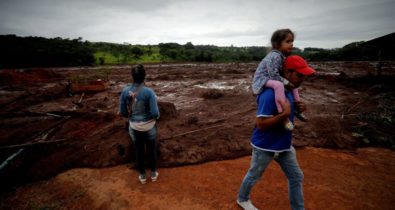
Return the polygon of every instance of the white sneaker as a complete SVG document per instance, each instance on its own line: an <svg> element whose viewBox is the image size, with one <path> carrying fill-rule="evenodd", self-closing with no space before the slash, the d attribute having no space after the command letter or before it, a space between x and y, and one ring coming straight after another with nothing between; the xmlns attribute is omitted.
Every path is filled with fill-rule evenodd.
<svg viewBox="0 0 395 210"><path fill-rule="evenodd" d="M294 125L291 121L287 121L284 125L284 128L288 131L292 131L294 129Z"/></svg>
<svg viewBox="0 0 395 210"><path fill-rule="evenodd" d="M159 174L157 171L153 171L155 172L151 172L151 178L152 182L153 182L157 181Z"/></svg>
<svg viewBox="0 0 395 210"><path fill-rule="evenodd" d="M140 182L142 183L140 184L145 184L146 182L146 175L139 175L139 177L138 177Z"/></svg>
<svg viewBox="0 0 395 210"><path fill-rule="evenodd" d="M252 204L251 200L246 201L242 201L241 203L241 201L237 200L237 204L242 208L245 210L259 210Z"/></svg>

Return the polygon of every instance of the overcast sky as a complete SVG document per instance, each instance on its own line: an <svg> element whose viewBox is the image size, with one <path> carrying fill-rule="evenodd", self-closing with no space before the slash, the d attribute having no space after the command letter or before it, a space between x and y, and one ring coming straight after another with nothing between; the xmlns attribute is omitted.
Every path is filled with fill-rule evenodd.
<svg viewBox="0 0 395 210"><path fill-rule="evenodd" d="M19 36L41 36L50 38L57 37L74 39L80 37L89 41L100 41L120 43L127 42L133 44L157 44L163 42L175 42L183 44L189 41L195 44L210 44L222 46L270 46L270 37L274 30L281 28L289 28L295 32L296 36L294 45L301 48L308 47L315 47L330 48L341 47L351 42L367 40L395 32L395 0L277 0L273 1L259 0L122 0L0 0L0 34L15 34Z"/></svg>

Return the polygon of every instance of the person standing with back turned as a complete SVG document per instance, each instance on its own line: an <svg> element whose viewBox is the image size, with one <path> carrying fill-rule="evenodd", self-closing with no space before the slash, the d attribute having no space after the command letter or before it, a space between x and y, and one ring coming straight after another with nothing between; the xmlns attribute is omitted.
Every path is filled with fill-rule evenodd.
<svg viewBox="0 0 395 210"><path fill-rule="evenodd" d="M280 102L283 109L281 113L277 109L274 91L272 88L266 88L256 97L257 103L256 124L251 138L252 152L251 166L243 180L240 188L237 200L237 204L245 210L253 210L257 209L250 200L250 193L252 188L255 184L262 176L264 171L273 159L280 165L288 180L289 196L292 210L304 210L304 204L302 184L304 175L298 164L296 157L296 152L292 145L292 131L288 130L282 125L284 120L289 119L292 123L294 116L295 107L303 111L307 108L302 102L293 103L294 99L292 92L292 88L298 88L306 78L306 77L316 72L307 65L306 61L300 56L293 55L287 57L284 62L284 66L282 74L293 86L286 86L285 92L286 100Z"/></svg>
<svg viewBox="0 0 395 210"><path fill-rule="evenodd" d="M155 92L150 88L146 87L144 83L146 73L143 65L139 64L132 67L131 73L133 80L133 84L124 88L121 93L120 100L120 115L128 118L129 124L128 128L130 137L135 145L136 153L137 166L139 173L139 181L143 184L145 184L147 179L145 169L145 148L148 154L148 161L151 171L151 179L154 183L157 180L158 176L156 161L157 161L157 134L156 121L160 116Z"/></svg>

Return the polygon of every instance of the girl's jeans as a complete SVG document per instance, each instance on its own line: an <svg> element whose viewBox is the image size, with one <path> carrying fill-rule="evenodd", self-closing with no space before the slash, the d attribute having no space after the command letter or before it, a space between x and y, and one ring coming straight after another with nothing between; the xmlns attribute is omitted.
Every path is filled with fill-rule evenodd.
<svg viewBox="0 0 395 210"><path fill-rule="evenodd" d="M129 128L129 133L135 145L135 149L137 164L137 168L139 172L141 175L145 175L145 149L146 149L148 156L148 160L149 166L152 172L156 171L157 165L156 167L157 155L157 133L156 126L155 126L150 130L145 132L139 131Z"/></svg>
<svg viewBox="0 0 395 210"><path fill-rule="evenodd" d="M302 183L304 175L299 166L296 157L296 153L294 148L292 146L291 151L287 151L279 153L278 157L274 158L275 153L261 150L253 148L252 155L251 164L250 168L247 173L242 182L238 196L238 201L245 201L249 200L251 190L255 183L261 178L264 171L273 159L277 161L281 167L288 179L289 197L291 205L292 210L304 210L304 203Z"/></svg>

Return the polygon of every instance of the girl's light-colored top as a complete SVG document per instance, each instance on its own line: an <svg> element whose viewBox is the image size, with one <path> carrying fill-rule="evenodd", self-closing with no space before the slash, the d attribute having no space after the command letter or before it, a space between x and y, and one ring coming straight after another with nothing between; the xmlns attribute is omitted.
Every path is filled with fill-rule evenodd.
<svg viewBox="0 0 395 210"><path fill-rule="evenodd" d="M279 74L282 70L283 64L285 57L280 51L274 49L268 53L262 60L258 66L255 72L252 84L252 89L253 93L257 95L257 94L261 93L268 80L276 80L284 83L285 79Z"/></svg>

